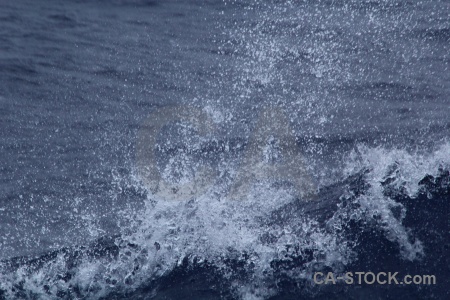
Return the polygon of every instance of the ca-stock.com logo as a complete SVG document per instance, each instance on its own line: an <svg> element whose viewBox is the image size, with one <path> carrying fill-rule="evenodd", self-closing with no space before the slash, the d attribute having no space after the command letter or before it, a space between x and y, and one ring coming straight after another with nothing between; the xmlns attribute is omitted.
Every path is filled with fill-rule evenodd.
<svg viewBox="0 0 450 300"><path fill-rule="evenodd" d="M215 159L207 153L213 148L217 154L217 147L224 151L229 151L226 138L220 146L212 142L219 140L216 135L217 125L205 110L192 107L179 105L156 108L143 122L138 133L136 155L137 172L140 179L155 198L170 201L187 200L200 196L215 184L220 173L216 165L209 163ZM289 187L294 192L296 197L305 200L310 200L314 198L316 188L305 166L305 160L297 144L293 129L287 116L281 109L274 107L265 107L257 114L252 126L251 135L246 140L241 151L235 152L239 162L239 166L227 191L227 198L237 200L245 200L253 184L264 182L281 183Z"/></svg>

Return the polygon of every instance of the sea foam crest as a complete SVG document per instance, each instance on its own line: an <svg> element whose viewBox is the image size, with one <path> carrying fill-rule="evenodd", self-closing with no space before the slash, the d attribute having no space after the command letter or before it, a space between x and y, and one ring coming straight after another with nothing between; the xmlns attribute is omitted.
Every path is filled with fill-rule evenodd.
<svg viewBox="0 0 450 300"><path fill-rule="evenodd" d="M388 239L399 244L403 259L412 260L419 259L425 254L421 241L412 237L408 229L402 225L402 221L407 212L405 207L388 196L383 190L386 183L395 188L403 191L413 200L418 194L420 187L419 183L426 175L437 176L440 170L450 168L450 145L447 141L431 152L423 154L417 152L413 153L404 149L388 149L381 147L372 148L365 145L360 145L348 155L343 172L346 177L358 170L365 169L371 170L367 175L367 181L370 186L368 192L358 198L358 202L361 206L361 212L359 216L365 216L372 221L376 219L378 223L385 232ZM400 216L394 216L393 207L401 210Z"/></svg>

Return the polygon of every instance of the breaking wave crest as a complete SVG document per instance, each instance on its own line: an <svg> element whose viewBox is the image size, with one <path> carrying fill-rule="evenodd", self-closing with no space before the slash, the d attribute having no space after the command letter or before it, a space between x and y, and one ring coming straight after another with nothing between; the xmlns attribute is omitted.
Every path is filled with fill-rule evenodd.
<svg viewBox="0 0 450 300"><path fill-rule="evenodd" d="M449 193L450 146L447 142L433 152L426 154L416 154L402 150L392 150L359 146L344 158L345 166L342 171L342 180L319 189L312 199L306 201L293 195L283 185L255 184L246 189L245 199L230 199L224 191L229 183L220 182L193 198L177 201L169 201L155 196L138 177L129 178L129 183L145 200L145 209L125 212L129 221L120 235L101 238L89 245L60 249L36 258L22 257L2 261L0 265L0 298L43 299L47 298L132 299L166 294L183 286L182 278L191 278L190 290L198 296L213 295L241 299L265 299L297 289L309 296L331 292L312 285L312 273L318 270L330 270L339 273L361 264L374 265L383 253L384 245L395 252L400 265L414 262L428 270L439 272L430 262L429 245L444 247L446 208ZM434 233L423 234L432 225L423 222L432 211L435 224L443 221L443 227L435 227ZM379 239L379 249L369 249L374 242L367 239Z"/></svg>

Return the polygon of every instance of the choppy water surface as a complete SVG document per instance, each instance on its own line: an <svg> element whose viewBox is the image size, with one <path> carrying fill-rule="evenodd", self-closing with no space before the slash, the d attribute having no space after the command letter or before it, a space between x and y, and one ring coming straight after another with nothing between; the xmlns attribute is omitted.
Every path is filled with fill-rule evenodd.
<svg viewBox="0 0 450 300"><path fill-rule="evenodd" d="M367 0L317 1L151 1L140 0L88 1L0 1L0 299L392 299L448 299L449 276L450 120L450 3L446 1ZM437 285L314 285L313 274L319 272L398 272L402 275L436 275Z"/></svg>

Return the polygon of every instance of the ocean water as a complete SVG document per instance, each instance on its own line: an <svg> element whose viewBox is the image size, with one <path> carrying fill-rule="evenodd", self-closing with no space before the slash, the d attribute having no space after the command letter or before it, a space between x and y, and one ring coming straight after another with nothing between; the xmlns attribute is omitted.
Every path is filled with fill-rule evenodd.
<svg viewBox="0 0 450 300"><path fill-rule="evenodd" d="M0 0L0 299L448 299L450 279L450 2L445 0L317 0L289 1L63 0ZM436 276L435 285L315 284L314 272L341 274L363 271Z"/></svg>

